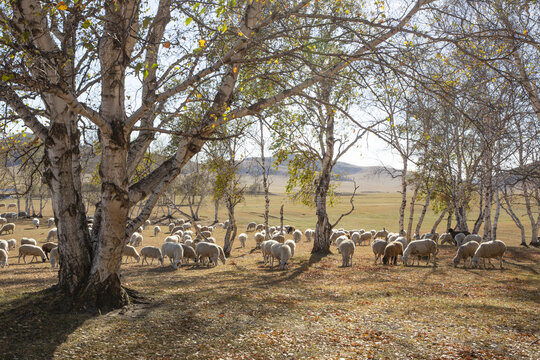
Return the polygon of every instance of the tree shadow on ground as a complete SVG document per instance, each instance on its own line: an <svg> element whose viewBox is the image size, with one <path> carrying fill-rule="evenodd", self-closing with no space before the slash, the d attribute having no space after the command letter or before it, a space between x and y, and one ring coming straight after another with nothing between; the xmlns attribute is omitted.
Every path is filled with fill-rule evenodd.
<svg viewBox="0 0 540 360"><path fill-rule="evenodd" d="M38 292L26 293L6 304L0 312L0 347L2 351L1 359L49 359L53 358L55 350L59 345L66 341L67 337L86 321L96 316L89 313L73 313L62 298L55 287L51 287Z"/></svg>

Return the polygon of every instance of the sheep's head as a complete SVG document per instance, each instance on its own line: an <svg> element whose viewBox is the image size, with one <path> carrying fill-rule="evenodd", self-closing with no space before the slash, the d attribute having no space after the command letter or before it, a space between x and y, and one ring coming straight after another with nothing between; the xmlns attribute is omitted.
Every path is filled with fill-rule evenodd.
<svg viewBox="0 0 540 360"><path fill-rule="evenodd" d="M42 262L46 262L46 257L42 257Z"/></svg>
<svg viewBox="0 0 540 360"><path fill-rule="evenodd" d="M473 256L471 263L473 268L478 268L479 264L479 259L474 257Z"/></svg>
<svg viewBox="0 0 540 360"><path fill-rule="evenodd" d="M453 258L453 266L456 267L457 267L458 263L459 265L460 260L457 255Z"/></svg>
<svg viewBox="0 0 540 360"><path fill-rule="evenodd" d="M385 265L388 265L389 259L389 257L388 256L384 256L382 262L383 260L383 264Z"/></svg>

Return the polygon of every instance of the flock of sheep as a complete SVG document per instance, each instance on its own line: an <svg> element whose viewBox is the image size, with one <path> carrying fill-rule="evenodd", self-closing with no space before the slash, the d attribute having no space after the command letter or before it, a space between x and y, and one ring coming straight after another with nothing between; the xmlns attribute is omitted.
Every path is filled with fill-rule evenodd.
<svg viewBox="0 0 540 360"><path fill-rule="evenodd" d="M449 229L446 234L428 233L421 236L414 234L413 241L408 242L404 234L390 233L384 229L380 231L350 230L339 229L332 232L330 240L342 256L342 267L352 266L355 247L365 243L371 245L375 258L375 265L380 258L382 264L396 264L399 255L404 265L414 265L414 261L426 260L426 266L431 260L435 266L439 243L457 245L458 249L453 261L455 267L463 260L465 268L468 262L470 266L478 267L481 260L485 269L485 258L491 263L492 258L498 259L502 270L502 259L507 247L501 240L482 242L480 235ZM190 258L195 265L217 266L219 261L225 264L226 258L222 247L216 244L213 232L216 227L228 228L228 221L212 226L202 226L197 223L195 231L191 231L192 223L179 218L169 224L169 235L165 237L161 247L143 246L143 229L152 224L149 220L132 235L122 251L122 255L126 262L131 258L143 264L152 265L155 258L164 267L164 258L168 257L171 265L176 270L180 264L189 264ZM252 222L247 225L246 233L241 233L238 237L241 246L245 247L249 232L255 232L253 237L257 248L261 249L264 265L269 265L273 268L276 260L280 269L288 269L290 259L294 256L296 245L304 236L309 243L314 237L315 231L309 228L303 232L289 225L282 227L270 226L266 235L265 225ZM39 248L35 239L23 238L20 241L18 263L21 257L26 265L26 256L32 256L31 262L39 258L43 261L49 260L53 268L58 266L60 260L56 243L49 241L57 237L57 228L48 231L46 242ZM17 239L0 240L0 264L2 268L8 264L8 252L17 247ZM8 223L6 217L0 217L0 235L15 231L15 223ZM155 226L153 230L154 238L162 232L160 226ZM39 228L40 220L35 218L31 220L34 227ZM49 218L47 222L48 227L54 226L54 218ZM293 239L285 240L285 234L291 234ZM91 229L93 219L89 216L88 221ZM137 247L142 247L138 252Z"/></svg>

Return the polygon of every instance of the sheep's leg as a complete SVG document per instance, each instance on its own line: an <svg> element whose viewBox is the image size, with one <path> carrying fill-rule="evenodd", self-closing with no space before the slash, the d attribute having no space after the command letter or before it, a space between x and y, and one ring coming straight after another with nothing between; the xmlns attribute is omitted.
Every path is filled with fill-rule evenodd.
<svg viewBox="0 0 540 360"><path fill-rule="evenodd" d="M502 271L503 267L503 256L501 256L499 257L500 263L500 268Z"/></svg>
<svg viewBox="0 0 540 360"><path fill-rule="evenodd" d="M491 268L495 268L494 264L491 262L491 258L488 258L488 260L489 264L493 267Z"/></svg>

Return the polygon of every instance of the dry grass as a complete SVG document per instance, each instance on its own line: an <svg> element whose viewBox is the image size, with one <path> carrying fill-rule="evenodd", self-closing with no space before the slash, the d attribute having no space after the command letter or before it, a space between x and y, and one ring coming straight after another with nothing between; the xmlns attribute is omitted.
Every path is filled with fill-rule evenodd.
<svg viewBox="0 0 540 360"><path fill-rule="evenodd" d="M16 265L16 252L11 253L10 266L0 270L0 359L266 359L359 359L370 358L385 359L540 359L540 250L519 248L517 239L506 239L510 246L506 257L505 270L486 270L454 269L450 263L456 249L449 246L442 247L437 268L374 265L371 250L368 246L357 247L351 268L341 268L341 257L336 254L321 259L309 255L311 244L302 241L288 271L271 270L263 266L260 252L251 252L254 242L251 236L246 249L235 248L226 265L208 269L188 266L178 270L130 263L122 267L123 283L146 297L148 303L99 316L84 314L65 314L53 297L53 292L45 290L56 282L56 273L46 264ZM302 227L313 221L310 210L287 202L286 211L289 222ZM14 237L18 239L26 233L43 242L48 229L30 230L30 222L20 222ZM393 205L392 214L397 210L394 195L388 195L378 211L371 207L373 217L388 218L387 210ZM239 211L242 224L261 209L252 198ZM165 234L154 239L151 228L146 228L144 245L160 245ZM360 226L379 228L381 223L359 217L347 220ZM222 239L224 231L218 231L215 238Z"/></svg>

